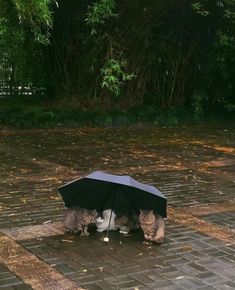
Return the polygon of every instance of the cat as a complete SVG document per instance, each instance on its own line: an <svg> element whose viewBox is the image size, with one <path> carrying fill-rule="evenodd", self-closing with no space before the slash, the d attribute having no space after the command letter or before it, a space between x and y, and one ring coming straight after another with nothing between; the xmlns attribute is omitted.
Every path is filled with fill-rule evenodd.
<svg viewBox="0 0 235 290"><path fill-rule="evenodd" d="M98 217L96 220L97 232L102 232L106 230L119 230L120 233L127 234L132 230L138 228L138 221L137 217L131 214L117 214L113 211L111 209L107 209L103 211L103 217ZM110 220L110 216L111 214L111 218Z"/></svg>
<svg viewBox="0 0 235 290"><path fill-rule="evenodd" d="M118 228L115 224L114 219L115 221L116 216L115 212L110 209L103 210L102 217L100 216L97 218L95 222L97 229L98 232L102 232L109 229L110 230L117 230ZM111 216L111 220L110 218Z"/></svg>
<svg viewBox="0 0 235 290"><path fill-rule="evenodd" d="M98 214L96 210L89 210L84 208L78 207L72 207L68 209L67 209L64 215L63 222L64 227L66 231L67 232L71 232L75 234L81 232L82 237L83 235L88 236L89 234L88 229L88 225L91 224L95 223Z"/></svg>
<svg viewBox="0 0 235 290"><path fill-rule="evenodd" d="M151 241L153 241L159 244L163 243L164 239L165 229L165 223L163 217L149 210L140 210L139 219L140 225L143 231L145 239Z"/></svg>
<svg viewBox="0 0 235 290"><path fill-rule="evenodd" d="M139 227L138 220L137 216L133 213L128 213L130 214L120 214L116 216L115 221L115 225L117 225L119 229L119 232L123 234L127 234L131 231L136 229Z"/></svg>

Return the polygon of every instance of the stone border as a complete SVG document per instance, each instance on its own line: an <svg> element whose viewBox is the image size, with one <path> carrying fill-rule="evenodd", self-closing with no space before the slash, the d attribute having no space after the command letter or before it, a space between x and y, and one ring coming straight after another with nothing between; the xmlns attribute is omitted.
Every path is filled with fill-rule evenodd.
<svg viewBox="0 0 235 290"><path fill-rule="evenodd" d="M182 224L203 233L208 235L209 237L213 237L223 241L235 243L235 234L229 229L214 224L201 219L194 216L188 213L188 211L183 209L178 209L168 208L168 219L177 223Z"/></svg>
<svg viewBox="0 0 235 290"><path fill-rule="evenodd" d="M205 215L218 213L231 212L235 212L235 200L228 203L222 203L206 204L200 203L189 207L184 210L185 211L189 214L199 217Z"/></svg>
<svg viewBox="0 0 235 290"><path fill-rule="evenodd" d="M56 270L45 262L41 260L31 253L24 248L15 241L5 235L0 233L0 263L4 264L7 268L21 279L33 289L38 290L46 290L44 289L56 290L60 289L67 290L83 290L76 283L70 280Z"/></svg>
<svg viewBox="0 0 235 290"><path fill-rule="evenodd" d="M44 223L39 225L32 225L14 228L8 229L0 229L0 233L1 232L14 240L24 240L40 238L64 234L64 231L63 226L61 222L57 222L53 223L49 222L48 223Z"/></svg>

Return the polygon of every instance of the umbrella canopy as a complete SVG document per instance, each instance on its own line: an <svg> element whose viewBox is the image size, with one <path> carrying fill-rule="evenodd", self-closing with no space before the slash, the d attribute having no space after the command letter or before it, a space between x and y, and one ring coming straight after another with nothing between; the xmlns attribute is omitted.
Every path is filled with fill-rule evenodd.
<svg viewBox="0 0 235 290"><path fill-rule="evenodd" d="M121 213L125 213L132 210L138 211L139 209L148 210L153 210L163 217L167 217L167 199L158 189L153 186L147 185L139 182L129 176L125 176L113 175L98 171L96 171L82 178L74 180L59 188L59 192L62 196L66 207L80 206L89 209L97 209L98 211L102 211L106 209L112 209L116 212Z"/></svg>

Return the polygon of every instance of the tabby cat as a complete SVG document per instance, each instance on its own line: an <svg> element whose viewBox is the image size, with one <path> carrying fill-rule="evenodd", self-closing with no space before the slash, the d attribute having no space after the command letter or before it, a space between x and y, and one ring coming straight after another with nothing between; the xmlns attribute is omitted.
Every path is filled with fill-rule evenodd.
<svg viewBox="0 0 235 290"><path fill-rule="evenodd" d="M115 225L118 226L119 230L120 233L127 234L131 231L138 228L139 226L138 222L138 218L134 213L131 213L127 214L118 214L115 219Z"/></svg>
<svg viewBox="0 0 235 290"><path fill-rule="evenodd" d="M165 230L165 226L164 219L159 215L149 210L140 210L139 219L140 225L144 233L144 236L146 240L154 241L155 242L159 244L163 243Z"/></svg>
<svg viewBox="0 0 235 290"><path fill-rule="evenodd" d="M97 219L98 214L96 210L89 210L84 208L76 207L72 207L68 209L67 209L64 215L63 222L64 227L67 232L71 232L75 234L81 231L81 235L89 236L88 228L88 225L91 224L95 223L96 217Z"/></svg>

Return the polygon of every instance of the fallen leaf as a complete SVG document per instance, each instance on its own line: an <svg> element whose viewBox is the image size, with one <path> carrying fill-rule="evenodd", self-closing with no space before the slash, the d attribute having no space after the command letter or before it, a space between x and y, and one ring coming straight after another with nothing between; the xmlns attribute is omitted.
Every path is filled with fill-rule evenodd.
<svg viewBox="0 0 235 290"><path fill-rule="evenodd" d="M50 220L43 222L43 224L46 224L51 222L51 220Z"/></svg>
<svg viewBox="0 0 235 290"><path fill-rule="evenodd" d="M139 254L134 257L142 256L143 254L144 253L139 253Z"/></svg>
<svg viewBox="0 0 235 290"><path fill-rule="evenodd" d="M10 255L9 258L13 258L18 257L18 255Z"/></svg>
<svg viewBox="0 0 235 290"><path fill-rule="evenodd" d="M22 198L20 198L20 201L26 204L27 203L26 199Z"/></svg>
<svg viewBox="0 0 235 290"><path fill-rule="evenodd" d="M191 249L193 248L189 245L185 245L180 248L179 249L179 250L184 252L189 251L193 250Z"/></svg>

